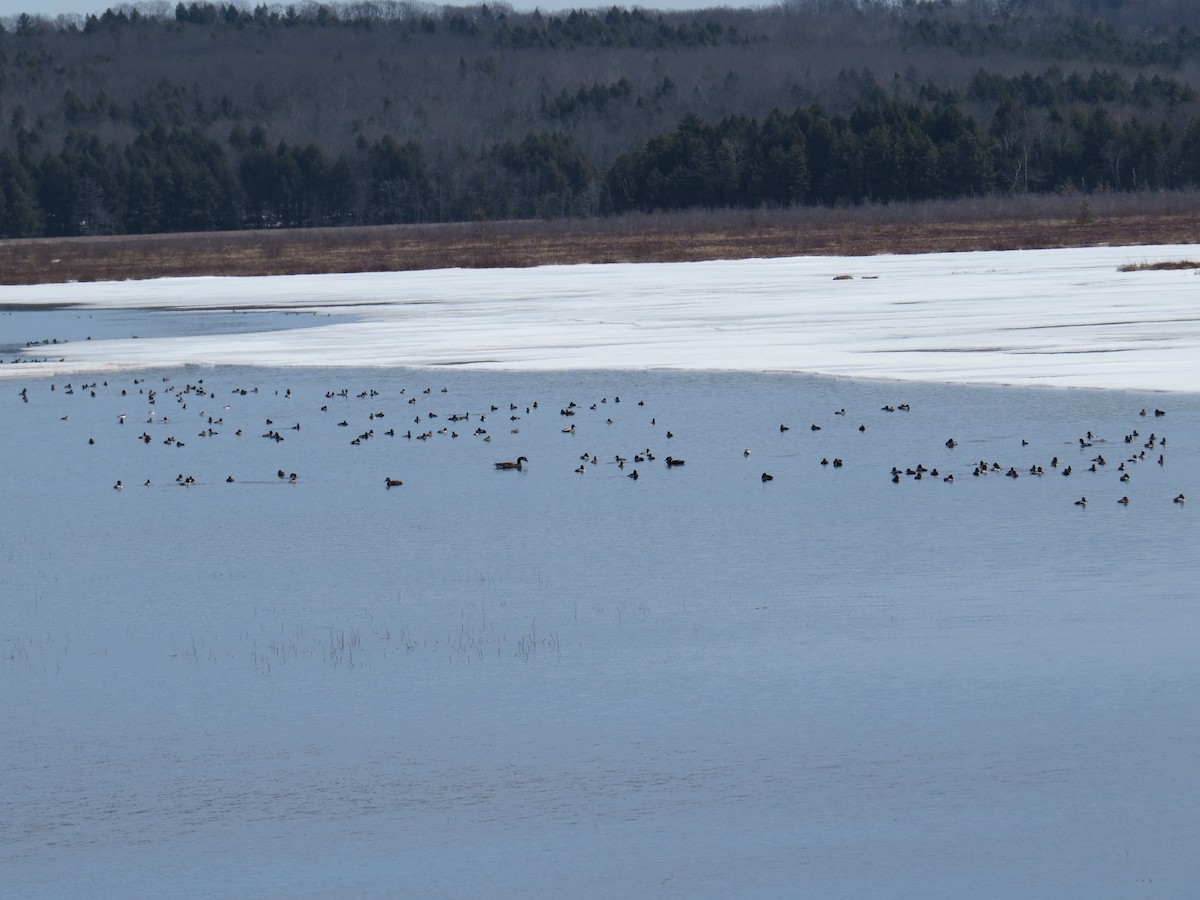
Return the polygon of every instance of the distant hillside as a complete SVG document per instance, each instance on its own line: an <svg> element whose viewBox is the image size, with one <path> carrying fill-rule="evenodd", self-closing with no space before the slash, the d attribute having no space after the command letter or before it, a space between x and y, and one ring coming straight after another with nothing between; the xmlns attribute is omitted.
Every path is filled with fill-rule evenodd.
<svg viewBox="0 0 1200 900"><path fill-rule="evenodd" d="M665 13L617 7L558 15L515 12L503 5L436 7L390 1L335 5L142 4L112 7L101 16L8 19L0 36L0 236L68 235L563 217L688 208L857 204L1021 193L1184 190L1200 183L1200 5L1163 0L1049 0L883 4L809 0L760 9Z"/></svg>

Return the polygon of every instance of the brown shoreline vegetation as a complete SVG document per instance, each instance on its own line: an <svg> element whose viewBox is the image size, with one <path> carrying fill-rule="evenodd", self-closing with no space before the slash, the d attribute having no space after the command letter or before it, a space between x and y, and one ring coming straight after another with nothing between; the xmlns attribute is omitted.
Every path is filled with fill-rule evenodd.
<svg viewBox="0 0 1200 900"><path fill-rule="evenodd" d="M525 267L558 264L690 261L818 255L852 256L1046 248L1200 243L1200 194L1062 196L975 200L831 209L705 210L578 220L489 222L9 240L0 242L0 283L12 285L195 276L247 276L466 268Z"/></svg>

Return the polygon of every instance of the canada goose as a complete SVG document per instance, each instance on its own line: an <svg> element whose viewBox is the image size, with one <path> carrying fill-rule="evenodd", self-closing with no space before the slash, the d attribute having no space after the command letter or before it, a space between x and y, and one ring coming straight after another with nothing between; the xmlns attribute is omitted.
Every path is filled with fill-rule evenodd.
<svg viewBox="0 0 1200 900"><path fill-rule="evenodd" d="M499 470L521 470L523 465L528 459L524 456L520 456L514 461L503 461L494 463L494 467Z"/></svg>
<svg viewBox="0 0 1200 900"><path fill-rule="evenodd" d="M398 487L403 485L403 481L399 479L395 479L390 477L385 477L386 487L389 489L393 487Z"/></svg>

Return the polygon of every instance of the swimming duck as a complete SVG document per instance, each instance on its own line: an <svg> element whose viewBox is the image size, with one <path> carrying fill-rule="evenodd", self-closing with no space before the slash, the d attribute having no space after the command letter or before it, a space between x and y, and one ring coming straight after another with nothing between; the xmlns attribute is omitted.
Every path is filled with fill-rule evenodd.
<svg viewBox="0 0 1200 900"><path fill-rule="evenodd" d="M1124 496L1117 501L1120 505L1128 505L1130 501L1127 496Z"/></svg>
<svg viewBox="0 0 1200 900"><path fill-rule="evenodd" d="M499 470L521 470L524 463L529 461L526 456L520 456L514 461L503 461L494 463L494 467Z"/></svg>
<svg viewBox="0 0 1200 900"><path fill-rule="evenodd" d="M1174 498L1173 502L1179 504L1184 504L1186 499L1183 493L1181 493Z"/></svg>
<svg viewBox="0 0 1200 900"><path fill-rule="evenodd" d="M679 459L675 459L670 456L665 458L666 465L669 467L676 467L685 465L685 460Z"/></svg>
<svg viewBox="0 0 1200 900"><path fill-rule="evenodd" d="M1087 507L1086 506L1088 502L1086 497L1081 497L1079 500L1075 501L1075 505L1083 507Z"/></svg>
<svg viewBox="0 0 1200 900"><path fill-rule="evenodd" d="M768 473L763 472L761 476L761 481L765 483L773 480L773 476Z"/></svg>

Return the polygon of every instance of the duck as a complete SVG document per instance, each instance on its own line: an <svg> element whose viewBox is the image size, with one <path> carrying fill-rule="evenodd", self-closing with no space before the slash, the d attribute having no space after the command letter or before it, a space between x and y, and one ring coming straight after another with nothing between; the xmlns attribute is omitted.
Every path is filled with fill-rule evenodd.
<svg viewBox="0 0 1200 900"><path fill-rule="evenodd" d="M766 472L763 472L761 476L761 481L765 483L773 480L773 476Z"/></svg>
<svg viewBox="0 0 1200 900"><path fill-rule="evenodd" d="M638 480L639 476L638 472L635 468L626 476L629 478L634 480Z"/></svg>
<svg viewBox="0 0 1200 900"><path fill-rule="evenodd" d="M521 470L523 466L529 460L524 456L520 456L514 461L502 461L494 463L494 467L499 470Z"/></svg>
<svg viewBox="0 0 1200 900"><path fill-rule="evenodd" d="M685 460L680 459L676 459L668 455L665 459L667 467L676 467L685 465Z"/></svg>
<svg viewBox="0 0 1200 900"><path fill-rule="evenodd" d="M117 480L113 487L114 490L121 491L123 488L123 484L121 480Z"/></svg>
<svg viewBox="0 0 1200 900"><path fill-rule="evenodd" d="M1079 500L1075 501L1075 505L1083 507L1087 506L1088 502L1086 497L1081 497Z"/></svg>
<svg viewBox="0 0 1200 900"><path fill-rule="evenodd" d="M1181 493L1174 498L1173 502L1177 504L1184 504L1186 499L1183 493Z"/></svg>
<svg viewBox="0 0 1200 900"><path fill-rule="evenodd" d="M1117 501L1119 504L1127 506L1130 501L1128 496L1123 496Z"/></svg>

